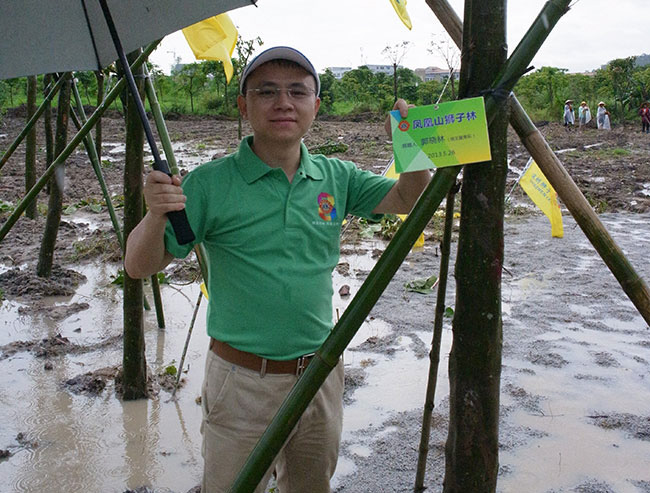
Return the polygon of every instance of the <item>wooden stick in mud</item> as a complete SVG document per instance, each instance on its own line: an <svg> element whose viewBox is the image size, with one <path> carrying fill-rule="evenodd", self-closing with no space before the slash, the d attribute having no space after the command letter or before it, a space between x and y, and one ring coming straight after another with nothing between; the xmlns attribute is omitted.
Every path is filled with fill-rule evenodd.
<svg viewBox="0 0 650 493"><path fill-rule="evenodd" d="M183 369L184 362L188 348L191 336L200 305L203 294L201 290L199 290L198 298L196 303L186 339L184 347L177 372L177 376L170 400L174 399L179 384Z"/></svg>
<svg viewBox="0 0 650 493"><path fill-rule="evenodd" d="M650 324L650 292L648 287L627 259L620 248L609 234L602 223L562 164L528 116L512 92L509 98L510 110L510 123L527 149L589 240L622 287L624 291L649 326ZM462 47L462 36L463 24L446 0L425 0L458 47Z"/></svg>
<svg viewBox="0 0 650 493"><path fill-rule="evenodd" d="M445 220L443 238L441 245L441 254L434 322L433 338L429 355L430 362L423 416L421 436L415 482L414 493L420 493L425 490L424 483L426 468L426 461L428 456L432 414L437 383L437 376L440 359L440 353L443 324L443 318L445 310L445 300L451 244L455 196L459 188L458 182L448 193L446 199Z"/></svg>

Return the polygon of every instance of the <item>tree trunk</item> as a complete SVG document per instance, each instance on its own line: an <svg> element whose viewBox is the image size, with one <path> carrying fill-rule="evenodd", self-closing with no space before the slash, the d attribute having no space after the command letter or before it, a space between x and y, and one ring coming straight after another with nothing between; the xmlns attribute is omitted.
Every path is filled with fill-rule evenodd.
<svg viewBox="0 0 650 493"><path fill-rule="evenodd" d="M457 290L456 308L453 323L453 343L449 359L450 397L450 415L449 432L446 448L446 469L443 493L491 493L495 491L498 471L498 432L502 329L501 306L501 279L503 255L503 224L505 181L507 170L506 150L507 112L504 104L489 128L492 162L465 165L462 192L461 220L456 268ZM489 88L506 59L505 0L466 0L465 7L461 78L459 88L460 98L476 95Z"/></svg>
<svg viewBox="0 0 650 493"><path fill-rule="evenodd" d="M398 90L397 75L397 64L395 61L393 64L393 79L394 99L394 103L396 102L398 98L398 93L397 95Z"/></svg>
<svg viewBox="0 0 650 493"><path fill-rule="evenodd" d="M25 192L29 192L36 182L36 127L34 124L26 137L25 162ZM37 80L36 76L29 76L27 79L27 113L26 120L28 123L35 113L36 109ZM37 201L35 198L27 207L24 214L29 218L34 219L37 213Z"/></svg>
<svg viewBox="0 0 650 493"><path fill-rule="evenodd" d="M53 175L49 182L50 192L46 222L37 265L37 276L49 278L52 272L53 258L62 212L63 196L65 177L65 165L61 165ZM65 149L67 142L67 135L70 105L71 88L70 73L66 73L62 76L67 78L60 91L58 101L55 144L54 154L58 155Z"/></svg>
<svg viewBox="0 0 650 493"><path fill-rule="evenodd" d="M105 89L105 79L104 74L102 70L97 70L95 74L97 82L97 97L96 99L97 106L98 108L104 99ZM95 125L95 147L99 162L101 165L102 151L102 120L100 117Z"/></svg>
<svg viewBox="0 0 650 493"><path fill-rule="evenodd" d="M125 271L124 276L124 298L123 311L124 331L123 372L122 378L123 386L123 397L126 401L147 397L147 377L143 319L143 281L139 279L131 279ZM143 217L143 180L143 156L144 132L133 96L128 92L126 115L126 147L124 177L124 238L126 238ZM134 75L141 97L144 93L144 71L140 67ZM128 55L129 64L140 54L139 50Z"/></svg>

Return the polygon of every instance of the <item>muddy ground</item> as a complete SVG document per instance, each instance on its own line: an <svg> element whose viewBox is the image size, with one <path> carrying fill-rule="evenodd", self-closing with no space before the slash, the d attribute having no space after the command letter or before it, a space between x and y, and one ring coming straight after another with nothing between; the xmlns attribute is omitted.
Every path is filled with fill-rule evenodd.
<svg viewBox="0 0 650 493"><path fill-rule="evenodd" d="M553 150L561 152L562 163L597 212L650 212L650 138L640 132L637 123L615 126L609 133L592 128L566 130L560 123L538 122L539 128ZM317 120L305 138L306 145L313 150L338 150L330 155L353 161L363 168L382 173L392 154L391 145L383 130L383 121L372 115L360 115L356 121ZM173 115L166 123L172 143L183 143L179 150L187 157L178 159L181 174L206 159L220 157L237 149L237 122L204 117L180 117ZM65 186L64 211L72 213L88 213L92 219L100 208L105 219L106 211L98 181L81 145L65 164ZM105 260L119 260L118 243L109 244L112 237L109 230L88 229L83 221L70 222L64 214L56 258L60 263L94 258L99 255ZM113 201L119 208L122 202L123 156L119 144L124 142L124 121L116 111L109 111L109 116L102 119L102 137L104 145L102 171ZM48 198L43 191L38 197L40 214L36 220L20 219L4 242L0 260L7 265L18 265L36 257ZM4 221L9 205L18 203L24 195L24 146L20 146L1 171L0 190L0 221ZM0 119L0 149L4 151L23 128L25 122L24 107L10 111ZM509 192L530 155L510 128L509 143L510 170L507 186ZM39 175L45 169L43 125L37 125L37 135ZM513 204L524 194L517 186L513 194ZM84 246L74 242L81 236L86 238ZM511 214L526 212L516 207L510 209ZM243 135L250 131L244 122Z"/></svg>
<svg viewBox="0 0 650 493"><path fill-rule="evenodd" d="M565 210L565 239L550 239L547 220L539 215L517 186L513 192L506 222L506 274L504 278L504 362L502 396L500 492L538 491L548 493L576 491L581 493L650 492L650 414L626 398L616 399L616 389L627 376L646 390L638 397L650 403L646 377L650 368L650 332ZM33 274L40 243L47 195L39 194L39 214L36 220L21 218L2 242L0 284L5 299L19 299L26 305L21 309L63 319L87 308L79 302L53 308L42 301L53 295L69 296L84 279L74 269L80 265L99 262L119 264L120 252L109 222L97 180L81 148L66 162L64 214L55 256L56 267L52 280L42 280ZM648 249L650 209L650 137L640 133L636 124L616 126L609 133L591 128L568 131L557 123L539 122L540 129L590 203L602 217L643 277L649 278ZM362 389L371 387L373 361L389 360L405 352L424 364L428 352L434 297L405 291L404 283L437 273L439 231L432 222L426 233L425 248L411 254L371 314L392 326L388 333L371 338L354 348L362 363L348 367L346 405L353 406L361 399ZM341 454L344 463L353 463L351 474L339 473L334 486L339 492L410 491L417 455L421 410L416 408L391 412L382 422L346 433ZM380 174L393 153L381 121L367 115L356 121L316 121L304 141L310 149L344 143L334 155ZM564 474L540 483L526 482L535 469L556 472L557 451L586 437L570 432L576 424L567 418L564 440L561 431L530 422L531 417L560 422L567 414L624 454L634 454L633 467L625 470L626 477L618 478L594 464L611 461L605 453L582 471L580 461L564 458ZM182 143L180 168L185 169L212 157L219 157L237 148L237 122L185 117L166 121L172 142ZM119 212L122 188L124 121L115 112L103 119L104 163L102 171ZM434 413L428 478L430 491L439 491L444 473L444 446L448 406L443 394ZM0 223L4 222L11 206L24 195L23 166L24 152L22 145L0 172ZM26 351L46 360L65 352L92 350L75 346L61 336L35 341L21 340L2 347L2 360ZM115 367L102 367L65 382L64 391L100 395L116 374ZM590 403L563 413L550 407L559 403L563 385L582 389L567 399L582 402L590 392L609 397L600 406ZM24 116L19 109L0 118L0 151L4 150L23 127ZM513 133L509 140L510 170L507 191L511 190L529 155ZM194 280L197 267L181 264L168 269L174 279ZM39 169L44 169L42 125L38 125ZM342 250L354 253L358 236L347 235ZM552 465L526 466L526 461L536 461L534 447ZM346 272L342 266L343 276L361 280L367 271ZM170 389L164 375L159 375L154 387ZM119 338L105 340L98 345L119 345ZM543 387L546 380L558 382L556 386ZM448 296L453 297L453 275ZM583 474L569 475L571 467ZM360 445L372 452L359 453Z"/></svg>

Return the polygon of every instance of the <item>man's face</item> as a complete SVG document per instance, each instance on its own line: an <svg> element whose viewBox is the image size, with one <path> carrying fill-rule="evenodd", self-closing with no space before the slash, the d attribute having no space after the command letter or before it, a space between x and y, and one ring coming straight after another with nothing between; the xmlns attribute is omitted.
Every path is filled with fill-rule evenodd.
<svg viewBox="0 0 650 493"><path fill-rule="evenodd" d="M238 96L238 106L243 117L249 121L254 133L254 142L266 141L293 144L300 141L307 132L319 109L320 100L315 93L315 80L308 72L299 67L278 65L273 63L266 63L257 68L246 80L246 94Z"/></svg>

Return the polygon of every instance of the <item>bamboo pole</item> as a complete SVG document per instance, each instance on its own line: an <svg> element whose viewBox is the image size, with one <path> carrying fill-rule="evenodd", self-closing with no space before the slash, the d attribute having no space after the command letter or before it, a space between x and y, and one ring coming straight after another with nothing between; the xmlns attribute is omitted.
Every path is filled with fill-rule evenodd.
<svg viewBox="0 0 650 493"><path fill-rule="evenodd" d="M170 400L174 400L178 387L182 373L185 359L191 337L196 319L199 309L203 294L200 289L198 296L190 323L188 332L182 353L173 390L171 395Z"/></svg>
<svg viewBox="0 0 650 493"><path fill-rule="evenodd" d="M60 77L57 81L46 94L42 103L27 123L21 132L12 143L0 159L0 170L4 166L13 153L30 131L45 110L47 106L58 92L63 84L66 77Z"/></svg>
<svg viewBox="0 0 650 493"><path fill-rule="evenodd" d="M160 284L156 273L150 277L151 286L153 294L158 327L161 329L165 328L165 322L163 304L160 289Z"/></svg>
<svg viewBox="0 0 650 493"><path fill-rule="evenodd" d="M650 292L647 285L637 273L597 216L580 190L527 114L513 93L509 95L510 112L510 123L533 158L556 191L578 224L648 325L650 325ZM425 0L459 48L462 44L462 23L446 0Z"/></svg>
<svg viewBox="0 0 650 493"><path fill-rule="evenodd" d="M118 96L126 84L125 80L121 79L113 88L79 131L70 141L61 154L54 160L34 186L17 206L0 229L0 243L20 217L27 206L46 184L57 168L64 163L83 139L87 133L91 131L96 122ZM159 40L150 44L136 60L132 65L133 68L137 68L142 64L158 45Z"/></svg>
<svg viewBox="0 0 650 493"><path fill-rule="evenodd" d="M153 115L157 130L169 168L172 174L178 174L179 172L172 145L161 108L159 103L151 77L146 67L145 68L145 92Z"/></svg>
<svg viewBox="0 0 650 493"><path fill-rule="evenodd" d="M251 453L230 489L231 493L248 493L253 491L279 451L291 431L329 373L336 365L345 348L365 319L442 200L454 184L461 167L439 168L413 210L388 246L335 327L318 351L304 374L287 396L275 416ZM486 93L486 114L489 122L499 108L502 93L508 94L561 16L566 12L569 0L550 0L544 7L492 85L493 90Z"/></svg>
<svg viewBox="0 0 650 493"><path fill-rule="evenodd" d="M440 359L440 353L443 325L443 318L445 310L445 299L448 275L452 235L455 196L459 188L459 184L455 184L447 194L443 240L441 244L441 255L433 333L431 348L429 355L430 363L424 407L420 445L414 490L415 493L420 493L424 491L424 481L426 470L426 462L428 454L432 414L437 383L437 376Z"/></svg>
<svg viewBox="0 0 650 493"><path fill-rule="evenodd" d="M98 180L102 194L106 203L110 218L119 242L121 250L124 251L124 242L122 233L116 213L112 203L111 199L103 174L96 149L91 133L89 131L84 137L83 141L92 166ZM71 115L78 132L87 121L87 120L77 85L73 77L73 85L72 85L78 116L72 111Z"/></svg>

